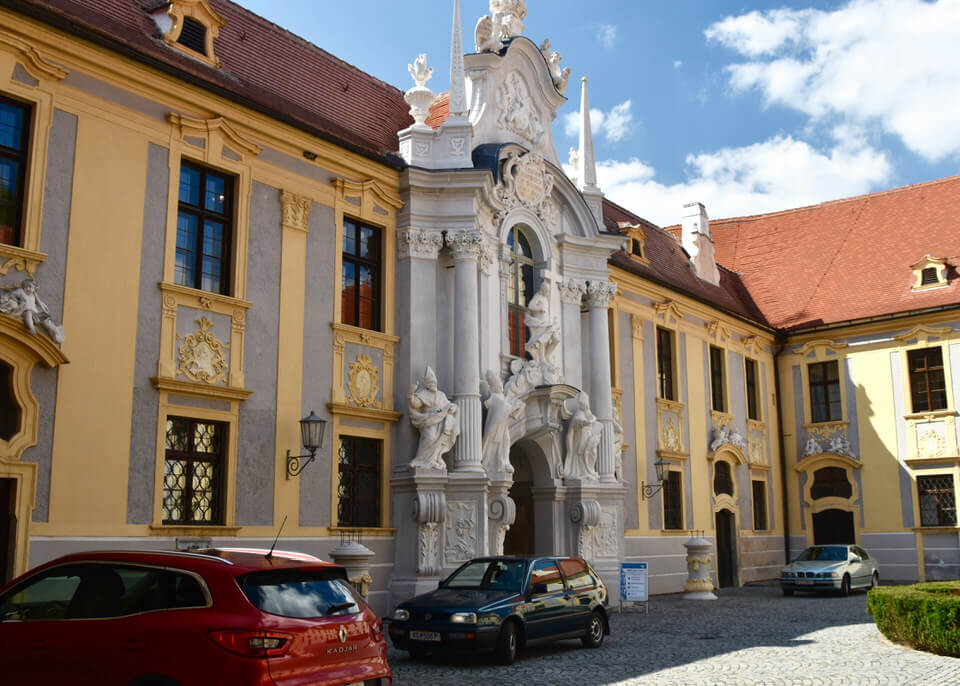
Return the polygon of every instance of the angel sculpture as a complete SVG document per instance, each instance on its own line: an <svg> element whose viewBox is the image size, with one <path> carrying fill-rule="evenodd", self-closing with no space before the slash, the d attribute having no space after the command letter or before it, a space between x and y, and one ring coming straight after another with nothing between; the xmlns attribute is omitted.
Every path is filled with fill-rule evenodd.
<svg viewBox="0 0 960 686"><path fill-rule="evenodd" d="M27 278L22 281L19 286L0 293L0 313L11 315L22 319L30 334L36 335L36 325L39 324L58 345L63 343L65 336L64 328L53 320L45 303L40 299L34 280Z"/></svg>
<svg viewBox="0 0 960 686"><path fill-rule="evenodd" d="M602 436L602 427L590 409L588 395L584 392L580 392L576 399L577 407L570 419L568 426L566 444L566 463L564 473L564 477L568 479L598 479L597 466L599 454L599 446Z"/></svg>
<svg viewBox="0 0 960 686"><path fill-rule="evenodd" d="M524 402L514 398L508 398L504 393L504 386L499 376L492 370L488 370L485 376L490 394L483 405L488 409L484 426L482 448L482 463L488 473L512 473L514 470L509 461L510 441L509 427L512 421L519 417L525 406Z"/></svg>
<svg viewBox="0 0 960 686"><path fill-rule="evenodd" d="M437 388L437 377L428 365L425 375L420 384L411 386L408 398L408 405L410 420L420 433L420 438L417 452L410 464L410 468L422 468L446 471L446 465L442 456L452 449L460 433L459 407L454 403L449 401L446 395Z"/></svg>

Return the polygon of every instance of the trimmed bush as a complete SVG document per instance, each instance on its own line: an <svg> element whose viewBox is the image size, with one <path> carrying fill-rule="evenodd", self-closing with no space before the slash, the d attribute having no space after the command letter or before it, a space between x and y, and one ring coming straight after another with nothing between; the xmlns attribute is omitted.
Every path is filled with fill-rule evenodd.
<svg viewBox="0 0 960 686"><path fill-rule="evenodd" d="M960 657L960 581L926 583L907 586L888 586L876 587L869 591L867 598L868 611L873 617L879 630L892 641L937 654Z"/></svg>

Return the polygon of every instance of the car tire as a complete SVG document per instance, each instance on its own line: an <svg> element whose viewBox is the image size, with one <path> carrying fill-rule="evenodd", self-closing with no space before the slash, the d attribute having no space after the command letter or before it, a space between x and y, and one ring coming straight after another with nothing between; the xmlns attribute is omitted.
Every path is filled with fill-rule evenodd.
<svg viewBox="0 0 960 686"><path fill-rule="evenodd" d="M498 662L503 665L508 665L513 663L517 659L519 640L516 622L510 621L503 625L498 640L496 648L496 657Z"/></svg>
<svg viewBox="0 0 960 686"><path fill-rule="evenodd" d="M840 594L845 597L849 595L850 593L851 584L849 575L845 574L843 578L841 583Z"/></svg>
<svg viewBox="0 0 960 686"><path fill-rule="evenodd" d="M784 596L793 596L794 594L794 589L786 588L782 588L782 592Z"/></svg>
<svg viewBox="0 0 960 686"><path fill-rule="evenodd" d="M586 648L596 649L602 645L604 637L604 619L600 612L596 610L592 612L585 634L581 639L582 645Z"/></svg>
<svg viewBox="0 0 960 686"><path fill-rule="evenodd" d="M880 585L880 580L878 572L875 570L871 578L870 589L874 588Z"/></svg>

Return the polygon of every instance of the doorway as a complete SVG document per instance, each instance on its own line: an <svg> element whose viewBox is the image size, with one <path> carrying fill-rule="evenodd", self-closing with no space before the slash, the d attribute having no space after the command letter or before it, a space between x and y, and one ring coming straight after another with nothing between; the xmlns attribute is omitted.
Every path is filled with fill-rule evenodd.
<svg viewBox="0 0 960 686"><path fill-rule="evenodd" d="M734 512L728 509L721 509L715 513L715 524L717 555L717 573L718 587L723 588L737 585L737 577L735 547L735 524L736 518Z"/></svg>
<svg viewBox="0 0 960 686"><path fill-rule="evenodd" d="M17 501L16 496L16 490L17 480L8 478L0 478L0 586L13 579L17 525L15 510Z"/></svg>
<svg viewBox="0 0 960 686"><path fill-rule="evenodd" d="M814 545L843 544L855 544L855 533L853 512L836 509L829 509L813 514Z"/></svg>
<svg viewBox="0 0 960 686"><path fill-rule="evenodd" d="M529 461L521 448L515 445L510 449L510 462L514 469L514 481L508 493L509 497L514 501L516 508L516 514L515 521L507 531L504 541L504 555L533 555L535 542L535 517L533 495L533 476Z"/></svg>

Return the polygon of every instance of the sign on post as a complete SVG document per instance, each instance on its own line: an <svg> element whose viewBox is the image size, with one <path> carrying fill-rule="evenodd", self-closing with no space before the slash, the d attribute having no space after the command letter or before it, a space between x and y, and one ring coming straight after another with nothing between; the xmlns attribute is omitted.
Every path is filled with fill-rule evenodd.
<svg viewBox="0 0 960 686"><path fill-rule="evenodd" d="M648 613L648 565L645 561L637 563L621 563L620 578L620 597L619 610L622 614L623 603L642 603Z"/></svg>

